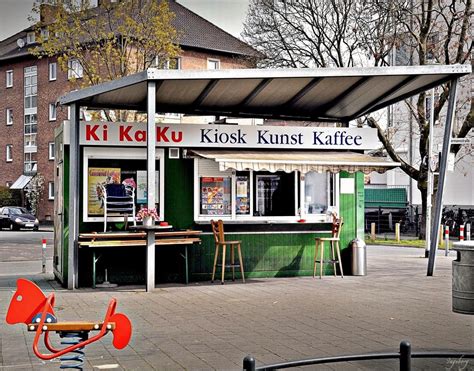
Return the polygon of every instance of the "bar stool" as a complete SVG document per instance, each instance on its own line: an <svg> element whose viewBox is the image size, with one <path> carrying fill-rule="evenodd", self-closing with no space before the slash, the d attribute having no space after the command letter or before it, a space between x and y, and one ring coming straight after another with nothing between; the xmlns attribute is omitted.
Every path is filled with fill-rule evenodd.
<svg viewBox="0 0 474 371"><path fill-rule="evenodd" d="M220 265L222 269L221 284L224 284L224 280L225 268L232 268L232 278L235 282L235 268L240 267L242 277L242 281L245 283L244 271L241 250L241 241L237 240L231 241L225 241L223 222L222 220L215 221L211 219L211 225L215 241L215 253L212 276L211 282L213 282L215 276L216 266ZM230 264L226 264L226 246L230 244L230 257L231 261ZM235 264L234 258L235 252L235 245L237 248L239 260L239 264ZM222 264L217 264L220 247L222 247Z"/></svg>
<svg viewBox="0 0 474 371"><path fill-rule="evenodd" d="M320 265L320 279L322 278L323 272L323 264L328 263L333 265L334 275L337 276L336 268L336 264L339 264L341 274L341 278L343 278L343 271L340 253L340 235L343 224L343 219L342 217L339 219L334 219L332 227L332 237L315 238L315 253L314 262L313 279L316 274L316 264L319 263ZM332 259L324 260L324 249L326 240L330 243ZM335 249L337 254L337 258L336 260L335 253ZM320 252L320 256L318 260L318 252Z"/></svg>

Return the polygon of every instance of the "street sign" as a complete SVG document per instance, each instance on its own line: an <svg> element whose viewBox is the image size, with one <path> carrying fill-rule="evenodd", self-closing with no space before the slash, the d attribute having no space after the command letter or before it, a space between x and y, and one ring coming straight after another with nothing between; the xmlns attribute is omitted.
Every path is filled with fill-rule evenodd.
<svg viewBox="0 0 474 371"><path fill-rule="evenodd" d="M470 144L471 142L471 138L452 138L451 141L451 145L455 145Z"/></svg>

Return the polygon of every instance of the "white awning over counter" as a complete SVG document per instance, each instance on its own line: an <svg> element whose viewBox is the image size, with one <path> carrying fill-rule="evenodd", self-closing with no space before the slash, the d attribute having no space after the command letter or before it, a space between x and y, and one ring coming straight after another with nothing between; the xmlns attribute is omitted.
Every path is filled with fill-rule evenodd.
<svg viewBox="0 0 474 371"><path fill-rule="evenodd" d="M11 186L10 189L23 189L28 185L32 178L32 176L27 176L22 174Z"/></svg>
<svg viewBox="0 0 474 371"><path fill-rule="evenodd" d="M219 169L223 171L230 169L241 171L249 170L274 172L279 171L289 172L298 171L305 173L314 171L317 172L326 172L337 173L343 171L351 173L360 171L366 174L373 172L377 172L382 173L390 169L400 166L400 163L392 162L380 157L374 157L369 155L347 151L260 151L238 150L231 151L227 150L189 150L188 155L192 155L213 160L219 163Z"/></svg>

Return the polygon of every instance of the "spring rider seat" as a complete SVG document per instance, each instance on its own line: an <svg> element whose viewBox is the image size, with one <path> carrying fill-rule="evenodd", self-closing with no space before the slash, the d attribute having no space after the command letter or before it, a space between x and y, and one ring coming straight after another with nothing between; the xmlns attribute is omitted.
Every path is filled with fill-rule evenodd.
<svg viewBox="0 0 474 371"><path fill-rule="evenodd" d="M84 358L84 347L89 344L98 340L111 331L113 335L113 346L118 349L123 349L128 345L132 332L131 323L127 316L121 313L115 313L116 299L111 299L103 321L89 322L58 322L53 310L55 299L54 292L47 297L35 283L25 279L17 279L17 289L11 300L5 321L9 324L25 323L29 331L35 332L35 337L33 343L33 350L36 356L43 360L49 360L60 357L61 362L60 369L69 368L82 369ZM62 339L61 344L68 345L61 349L57 349L50 344L49 337L50 330L56 332ZM39 338L43 335L45 347L52 353L46 354L42 353L38 347ZM96 335L89 338L89 331L99 331Z"/></svg>

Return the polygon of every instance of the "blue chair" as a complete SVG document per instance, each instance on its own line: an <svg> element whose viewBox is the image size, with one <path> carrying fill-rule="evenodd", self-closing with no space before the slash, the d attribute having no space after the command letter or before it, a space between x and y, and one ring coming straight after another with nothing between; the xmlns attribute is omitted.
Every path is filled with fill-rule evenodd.
<svg viewBox="0 0 474 371"><path fill-rule="evenodd" d="M136 225L136 221L135 217L136 213L135 200L135 191L133 187L120 184L107 184L102 186L102 191L104 214L104 233L107 229L107 217L112 214L124 215L125 227L126 228L128 224L128 217L131 216L133 220L134 225Z"/></svg>

